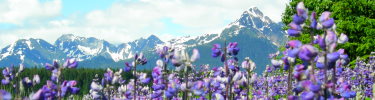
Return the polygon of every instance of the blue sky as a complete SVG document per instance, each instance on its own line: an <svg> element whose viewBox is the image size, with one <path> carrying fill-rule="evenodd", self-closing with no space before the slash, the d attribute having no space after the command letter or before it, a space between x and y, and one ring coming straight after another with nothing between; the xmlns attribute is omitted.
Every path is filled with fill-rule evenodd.
<svg viewBox="0 0 375 100"><path fill-rule="evenodd" d="M79 36L94 37L106 40L113 43L121 43L131 41L135 39L148 36L152 34L159 36L162 40L166 41L175 37L191 35L193 36L203 34L218 33L226 26L241 16L242 12L251 7L258 7L265 15L270 17L273 21L280 21L281 14L288 0L0 0L0 48L12 43L19 39L30 38L42 38L52 43L63 34L74 34Z"/></svg>
<svg viewBox="0 0 375 100"><path fill-rule="evenodd" d="M68 16L72 14L73 13L87 13L93 10L108 9L113 3L117 1L118 3L118 0L64 0L62 3L63 6L61 11L63 16ZM50 1L48 0L41 0L44 1Z"/></svg>

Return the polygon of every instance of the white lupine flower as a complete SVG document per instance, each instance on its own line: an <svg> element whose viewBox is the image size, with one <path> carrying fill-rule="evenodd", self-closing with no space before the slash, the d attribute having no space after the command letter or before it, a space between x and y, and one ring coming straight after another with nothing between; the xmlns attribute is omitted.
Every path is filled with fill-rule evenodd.
<svg viewBox="0 0 375 100"><path fill-rule="evenodd" d="M338 43L342 44L347 42L348 40L348 39L347 35L346 35L342 33L341 33L337 41Z"/></svg>
<svg viewBox="0 0 375 100"><path fill-rule="evenodd" d="M190 60L192 61L190 62L194 62L201 57L200 56L200 55L198 50L196 48L195 50L194 48L193 53Z"/></svg>
<svg viewBox="0 0 375 100"><path fill-rule="evenodd" d="M114 84L118 82L121 78L122 69L118 70L120 71L115 72L112 80L112 84Z"/></svg>
<svg viewBox="0 0 375 100"><path fill-rule="evenodd" d="M122 86L118 87L118 91L121 93L125 93L127 89L126 85L120 85Z"/></svg>
<svg viewBox="0 0 375 100"><path fill-rule="evenodd" d="M18 72L22 72L24 70L24 66L25 65L21 64L20 65Z"/></svg>
<svg viewBox="0 0 375 100"><path fill-rule="evenodd" d="M215 93L215 96L216 100L224 100L224 98L221 94L217 93Z"/></svg>
<svg viewBox="0 0 375 100"><path fill-rule="evenodd" d="M156 65L160 67L163 67L164 66L164 62L163 61L159 59L158 61L157 59Z"/></svg>
<svg viewBox="0 0 375 100"><path fill-rule="evenodd" d="M101 91L103 88L101 85L96 83L97 82L92 82L90 86L91 86L91 89L97 91Z"/></svg>
<svg viewBox="0 0 375 100"><path fill-rule="evenodd" d="M33 80L34 85L35 84L39 84L40 83L40 79L39 75L34 75Z"/></svg>
<svg viewBox="0 0 375 100"><path fill-rule="evenodd" d="M236 73L233 78L233 81L237 81L241 79L242 77L242 73L240 72L236 72Z"/></svg>
<svg viewBox="0 0 375 100"><path fill-rule="evenodd" d="M273 66L280 66L284 63L283 62L282 60L278 60L272 59L271 62Z"/></svg>

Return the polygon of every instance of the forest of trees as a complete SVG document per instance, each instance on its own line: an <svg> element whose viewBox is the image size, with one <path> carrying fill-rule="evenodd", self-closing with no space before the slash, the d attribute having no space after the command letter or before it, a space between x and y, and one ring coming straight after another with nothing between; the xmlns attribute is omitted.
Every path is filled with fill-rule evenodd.
<svg viewBox="0 0 375 100"><path fill-rule="evenodd" d="M61 78L64 80L76 80L77 82L77 87L79 87L81 91L77 94L79 95L88 94L90 89L90 85L93 80L94 79L96 74L100 79L103 78L103 75L106 71L106 69L94 69L79 68L75 69L64 69L62 72ZM25 86L25 91L28 93L22 94L20 95L25 96L29 95L29 93L34 92L35 92L39 89L44 85L45 85L47 80L51 80L51 71L47 70L44 68L36 67L32 67L34 68L25 68L23 72L17 77L16 76L14 80L21 80L20 78L30 77L28 78L32 79L34 75L40 75L40 81L41 83L29 87ZM12 93L11 94L15 95L13 90L11 84L7 84L9 85L2 85L1 84L0 89L10 90L8 91ZM126 80L133 78L133 75L129 72L124 72L123 71L122 76ZM152 71L144 70L139 72L144 72L148 73L149 76L151 72ZM18 68L19 67L14 67L15 72L17 72ZM4 79L3 75L2 77L1 75L0 79ZM117 71L120 69L116 69L113 71ZM5 68L0 68L1 71Z"/></svg>

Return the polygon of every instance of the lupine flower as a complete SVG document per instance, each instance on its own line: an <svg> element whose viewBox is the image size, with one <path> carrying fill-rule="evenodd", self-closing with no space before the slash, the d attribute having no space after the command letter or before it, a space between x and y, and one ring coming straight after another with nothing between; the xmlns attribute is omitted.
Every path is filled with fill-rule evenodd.
<svg viewBox="0 0 375 100"><path fill-rule="evenodd" d="M76 68L78 65L78 61L77 63L76 59L73 58L73 59L68 58L63 65L63 67L68 68Z"/></svg>
<svg viewBox="0 0 375 100"><path fill-rule="evenodd" d="M137 63L143 65L145 65L147 62L147 60L141 52L138 57L138 54L135 55L136 64Z"/></svg>
<svg viewBox="0 0 375 100"><path fill-rule="evenodd" d="M281 60L272 59L271 62L273 66L273 67L278 68L283 64L283 61Z"/></svg>
<svg viewBox="0 0 375 100"><path fill-rule="evenodd" d="M292 23L291 22L288 26L291 28L287 30L288 35L290 36L294 36L295 37L300 36L302 30L301 26L293 22Z"/></svg>
<svg viewBox="0 0 375 100"><path fill-rule="evenodd" d="M326 11L324 12L323 12L319 18L320 23L321 23L324 28L331 28L334 24L334 20L335 19L331 18L330 17L331 12Z"/></svg>
<svg viewBox="0 0 375 100"><path fill-rule="evenodd" d="M215 100L224 100L224 99L223 95L219 94L220 93L215 93L214 96Z"/></svg>
<svg viewBox="0 0 375 100"><path fill-rule="evenodd" d="M287 45L288 47L297 48L301 47L302 45L302 43L298 40L292 40L288 42Z"/></svg>
<svg viewBox="0 0 375 100"><path fill-rule="evenodd" d="M60 88L61 86L61 94L60 94L63 98L67 92L69 92L73 94L79 93L78 92L80 89L76 87L75 87L77 83L75 80L70 80L72 81L65 81L61 84Z"/></svg>
<svg viewBox="0 0 375 100"><path fill-rule="evenodd" d="M220 44L214 44L212 50L212 57L217 57L221 55L221 48Z"/></svg>
<svg viewBox="0 0 375 100"><path fill-rule="evenodd" d="M19 73L24 71L24 66L25 65L21 64L20 65L18 72Z"/></svg>
<svg viewBox="0 0 375 100"><path fill-rule="evenodd" d="M30 77L25 77L24 79L23 77L22 83L26 85L27 86L32 86L33 85L33 81L28 78Z"/></svg>
<svg viewBox="0 0 375 100"><path fill-rule="evenodd" d="M132 69L133 65L127 62L125 62L124 72L125 71L126 72L130 72Z"/></svg>
<svg viewBox="0 0 375 100"><path fill-rule="evenodd" d="M230 43L229 43L227 48L229 56L230 55L237 55L240 49L236 46L238 45L237 42L232 42Z"/></svg>
<svg viewBox="0 0 375 100"><path fill-rule="evenodd" d="M327 58L329 62L336 62L336 60L338 60L340 56L341 55L337 52L335 52L327 54Z"/></svg>
<svg viewBox="0 0 375 100"><path fill-rule="evenodd" d="M97 79L98 75L94 76L96 77L93 81L90 86L90 97L92 97L92 99L98 100L96 99L105 98L103 96L102 89L103 91L103 87L99 84L101 83L97 82L99 79Z"/></svg>
<svg viewBox="0 0 375 100"><path fill-rule="evenodd" d="M12 98L10 93L4 90L0 90L0 100L11 100Z"/></svg>
<svg viewBox="0 0 375 100"><path fill-rule="evenodd" d="M304 61L308 61L316 57L317 55L318 50L314 47L310 45L303 45L300 50L298 54L299 58Z"/></svg>
<svg viewBox="0 0 375 100"><path fill-rule="evenodd" d="M35 85L40 83L40 79L39 75L34 75L33 80L33 84Z"/></svg>
<svg viewBox="0 0 375 100"><path fill-rule="evenodd" d="M310 27L314 29L317 29L317 25L316 16L316 12L313 11L311 14L310 19L311 22Z"/></svg>
<svg viewBox="0 0 375 100"><path fill-rule="evenodd" d="M348 38L345 34L341 33L337 41L338 43L342 44L347 42L348 40Z"/></svg>
<svg viewBox="0 0 375 100"><path fill-rule="evenodd" d="M334 31L327 31L326 34L327 32L326 40L325 41L327 45L331 45L335 43L336 43L337 39L337 37Z"/></svg>
<svg viewBox="0 0 375 100"><path fill-rule="evenodd" d="M253 71L254 70L256 65L255 64L252 60L251 61L249 57L246 57L244 61L242 62L241 67L245 69L247 69L251 71Z"/></svg>
<svg viewBox="0 0 375 100"><path fill-rule="evenodd" d="M308 12L306 8L305 8L303 3L301 2L297 4L297 14L295 15L293 15L293 23L295 23L299 25L304 23L304 22L307 18L307 12Z"/></svg>
<svg viewBox="0 0 375 100"><path fill-rule="evenodd" d="M193 53L190 58L189 55L183 50L179 51L175 51L175 52L174 56L172 60L172 64L177 67L182 66L180 65L188 66L192 67L192 62L195 62L198 58L199 60L199 51L197 49L193 49Z"/></svg>
<svg viewBox="0 0 375 100"><path fill-rule="evenodd" d="M142 84L146 84L150 82L151 79L147 77L147 74L145 73L139 73L139 78L138 78L141 82Z"/></svg>
<svg viewBox="0 0 375 100"><path fill-rule="evenodd" d="M300 36L300 34L302 30L301 26L300 25L304 23L307 18L307 16L308 10L305 8L303 3L301 2L297 4L297 14L293 15L293 23L292 21L289 25L290 27L291 28L287 30L288 35L291 36Z"/></svg>
<svg viewBox="0 0 375 100"><path fill-rule="evenodd" d="M46 63L45 66L46 69L51 71L55 69L59 68L59 65L56 60L55 62L54 60L53 64Z"/></svg>
<svg viewBox="0 0 375 100"><path fill-rule="evenodd" d="M201 57L200 56L198 49L197 51L197 49L193 49L193 54L192 52L191 60L189 61L194 62Z"/></svg>
<svg viewBox="0 0 375 100"><path fill-rule="evenodd" d="M47 81L47 84L45 85L35 93L32 97L33 100L40 99L55 99L57 95L57 86L51 81Z"/></svg>
<svg viewBox="0 0 375 100"><path fill-rule="evenodd" d="M121 80L122 82L122 75L121 77L122 69L120 69L120 70L114 73L113 76L111 83L111 84L120 83Z"/></svg>
<svg viewBox="0 0 375 100"><path fill-rule="evenodd" d="M324 67L324 57L322 56L317 56L315 60L317 61L315 61L316 63L316 67L320 69L323 69Z"/></svg>
<svg viewBox="0 0 375 100"><path fill-rule="evenodd" d="M170 48L166 46L162 47L164 48L158 49L156 50L158 51L156 51L159 55L161 59L163 59L164 62L168 63L171 58L172 60L174 49L172 48Z"/></svg>
<svg viewBox="0 0 375 100"><path fill-rule="evenodd" d="M51 80L56 82L60 80L58 79L61 73L58 69L53 69L52 71Z"/></svg>
<svg viewBox="0 0 375 100"><path fill-rule="evenodd" d="M316 35L315 37L314 35L314 44L318 44L320 47L321 48L325 48L326 46L325 42L324 44L324 40L320 35Z"/></svg>
<svg viewBox="0 0 375 100"><path fill-rule="evenodd" d="M104 76L102 80L104 81L104 84L102 85L106 84L110 83L108 84L112 83L112 82L114 75L112 70L108 68L107 67L107 71L108 72L104 73Z"/></svg>

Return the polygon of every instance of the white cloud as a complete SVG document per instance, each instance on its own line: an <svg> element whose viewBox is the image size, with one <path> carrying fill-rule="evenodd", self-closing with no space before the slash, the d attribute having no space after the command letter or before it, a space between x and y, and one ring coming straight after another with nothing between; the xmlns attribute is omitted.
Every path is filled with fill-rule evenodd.
<svg viewBox="0 0 375 100"><path fill-rule="evenodd" d="M0 23L14 23L23 27L11 30L0 30L0 48L16 40L17 39L11 39L7 40L6 37L10 37L29 38L29 37L46 39L47 41L52 42L62 34L73 33L80 36L90 36L102 39L107 40L113 43L118 43L130 41L142 37L148 36L152 34L158 35L163 41L182 35L196 35L206 33L219 32L228 24L228 21L234 21L239 18L242 12L253 6L257 6L265 15L270 17L273 21L280 21L281 14L288 0L161 0L119 1L115 3L108 9L104 9L94 10L88 13L79 15L71 15L63 19L45 20L49 17L60 15L61 4L61 0L55 0L42 3L37 0L9 0L4 4L9 4L4 7L0 1ZM177 31L180 33L160 33L164 30L169 30L165 22L164 24L161 20L166 18L170 19L173 23L183 26L183 29ZM21 26L26 22L27 22L33 26ZM16 17L6 17L8 16L18 16Z"/></svg>
<svg viewBox="0 0 375 100"><path fill-rule="evenodd" d="M51 17L56 16L60 13L61 5L61 1L59 0L55 0L43 2L44 3L37 1L39 0L6 0L1 2L0 11L0 22L3 23L19 24L22 25L25 20L30 19L39 19Z"/></svg>

